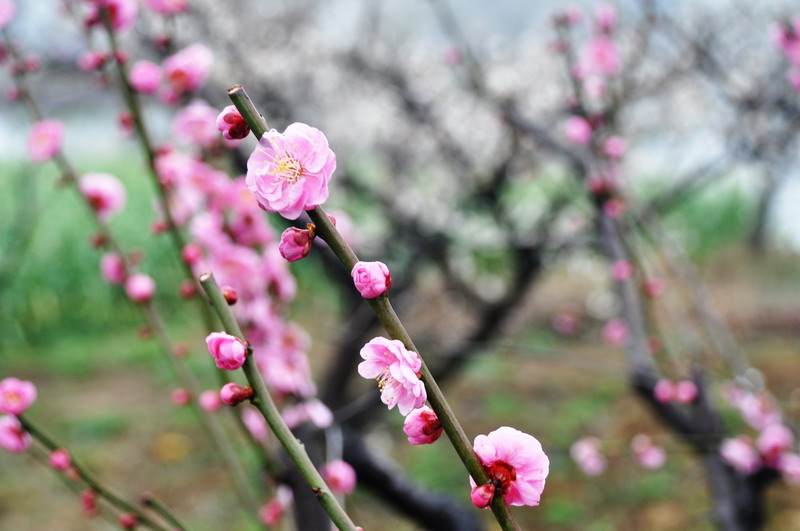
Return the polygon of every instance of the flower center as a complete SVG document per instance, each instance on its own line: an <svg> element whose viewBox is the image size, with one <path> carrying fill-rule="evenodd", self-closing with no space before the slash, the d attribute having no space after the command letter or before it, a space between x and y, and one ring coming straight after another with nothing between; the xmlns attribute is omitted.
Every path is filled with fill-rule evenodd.
<svg viewBox="0 0 800 531"><path fill-rule="evenodd" d="M497 460L490 467L486 467L487 473L490 479L496 486L498 491L505 494L513 481L516 479L516 472L514 467L503 461Z"/></svg>
<svg viewBox="0 0 800 531"><path fill-rule="evenodd" d="M291 184L299 180L303 175L303 169L300 162L288 156L284 156L283 158L274 160L273 162L276 167L268 173L280 179L271 184L280 184L281 181Z"/></svg>
<svg viewBox="0 0 800 531"><path fill-rule="evenodd" d="M4 396L5 401L10 404L14 405L18 405L22 402L21 397L18 393L14 392L7 392Z"/></svg>

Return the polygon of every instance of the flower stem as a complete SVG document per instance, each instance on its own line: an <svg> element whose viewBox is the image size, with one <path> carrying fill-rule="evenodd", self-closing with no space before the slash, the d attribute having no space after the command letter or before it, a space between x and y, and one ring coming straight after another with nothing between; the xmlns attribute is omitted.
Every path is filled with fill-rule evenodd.
<svg viewBox="0 0 800 531"><path fill-rule="evenodd" d="M473 450L470 442L438 385L433 378L421 355L422 362L421 371L421 379L425 385L430 404L442 423L444 429L466 469L478 485L487 483L490 479ZM327 244L347 269L351 271L358 258L330 220L321 206L306 212L314 224L318 234ZM400 340L409 349L419 353L412 340L390 303L386 294L375 299L366 299L370 306L392 339ZM257 110L242 86L234 85L227 93L252 131L259 139L268 129L267 123ZM509 507L500 495L495 495L491 507L496 518L504 531L519 531L519 527L514 519Z"/></svg>
<svg viewBox="0 0 800 531"><path fill-rule="evenodd" d="M132 504L128 502L114 490L104 484L72 457L71 466L78 472L82 480L94 491L104 498L121 511L136 514L140 524L156 530L169 531L169 528L158 523ZM51 452L65 447L59 444L47 434L25 415L19 415L18 419L25 430Z"/></svg>
<svg viewBox="0 0 800 531"><path fill-rule="evenodd" d="M177 530L182 531L186 531L187 527L181 523L172 510L168 508L165 504L158 499L151 493L147 493L142 496L141 503L155 512L160 515L171 525Z"/></svg>
<svg viewBox="0 0 800 531"><path fill-rule="evenodd" d="M355 525L334 496L309 457L303 445L293 434L284 421L270 395L264 381L259 372L252 354L252 350L248 345L248 354L242 369L254 393L252 402L263 415L267 423L291 459L296 464L302 475L311 487L320 503L338 529L342 530L355 531ZM200 281L211 305L216 311L226 331L246 342L243 333L212 274L206 273L200 276Z"/></svg>

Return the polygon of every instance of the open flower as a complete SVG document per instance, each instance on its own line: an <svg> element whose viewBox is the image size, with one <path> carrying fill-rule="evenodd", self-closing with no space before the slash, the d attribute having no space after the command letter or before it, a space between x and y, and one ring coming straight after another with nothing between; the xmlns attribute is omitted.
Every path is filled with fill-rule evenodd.
<svg viewBox="0 0 800 531"><path fill-rule="evenodd" d="M302 123L293 123L282 133L272 130L264 134L248 161L246 184L256 197L262 208L270 212L277 212L287 219L297 219L303 211L314 209L328 198L328 183L332 174L336 167L336 158L324 134L317 129Z"/></svg>
<svg viewBox="0 0 800 531"><path fill-rule="evenodd" d="M31 442L31 435L25 431L20 422L15 416L8 415L0 417L0 447L11 453L20 453L25 451L29 446Z"/></svg>
<svg viewBox="0 0 800 531"><path fill-rule="evenodd" d="M391 409L397 405L401 414L405 416L414 409L422 407L427 398L424 384L419 378L418 374L421 368L421 360L416 352L407 350L401 341L377 337L369 341L360 351L361 357L365 360L358 365L358 372L362 377L377 380L381 394L381 401Z"/></svg>
<svg viewBox="0 0 800 531"><path fill-rule="evenodd" d="M63 123L57 120L48 119L36 122L30 132L27 141L27 146L28 154L32 161L38 163L46 161L54 157L60 150L62 145L64 134L64 127Z"/></svg>
<svg viewBox="0 0 800 531"><path fill-rule="evenodd" d="M602 474L605 470L607 463L606 459L600 452L600 440L595 437L586 437L576 441L570 448L570 455L585 475L596 476Z"/></svg>
<svg viewBox="0 0 800 531"><path fill-rule="evenodd" d="M111 216L123 209L126 202L126 190L120 181L113 175L102 173L88 173L81 178L79 182L79 187L81 192L90 204L100 219L106 220Z"/></svg>
<svg viewBox="0 0 800 531"><path fill-rule="evenodd" d="M476 506L487 507L496 492L502 494L506 502L512 505L539 505L541 496L549 470L549 460L537 438L510 427L504 426L486 435L478 435L474 442L474 450L489 476L489 483L479 486L470 478L473 489L472 499ZM480 506L476 501L487 502Z"/></svg>
<svg viewBox="0 0 800 531"><path fill-rule="evenodd" d="M10 377L0 381L0 412L15 415L20 415L34 402L37 396L37 391L35 386L32 382L20 380L16 378Z"/></svg>

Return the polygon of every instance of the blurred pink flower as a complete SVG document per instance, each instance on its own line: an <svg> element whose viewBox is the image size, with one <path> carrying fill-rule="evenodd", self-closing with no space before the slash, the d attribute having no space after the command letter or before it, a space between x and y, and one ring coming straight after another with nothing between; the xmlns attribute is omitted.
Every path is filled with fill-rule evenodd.
<svg viewBox="0 0 800 531"><path fill-rule="evenodd" d="M666 290L666 286L663 280L656 277L652 277L645 282L643 286L644 291L647 296L652 298L656 298L662 296Z"/></svg>
<svg viewBox="0 0 800 531"><path fill-rule="evenodd" d="M173 123L173 128L175 136L181 141L201 147L210 147L217 141L218 133L216 126L217 111L203 100L195 100L179 111Z"/></svg>
<svg viewBox="0 0 800 531"><path fill-rule="evenodd" d="M583 50L579 63L576 68L576 73L580 79L593 75L610 76L619 72L621 68L621 59L616 45L612 39L604 35L598 35L588 42Z"/></svg>
<svg viewBox="0 0 800 531"><path fill-rule="evenodd" d="M160 14L168 15L186 12L188 9L188 0L142 0L150 9Z"/></svg>
<svg viewBox="0 0 800 531"><path fill-rule="evenodd" d="M606 139L603 144L603 151L605 155L612 159L619 159L623 157L627 148L627 142L622 137L614 135Z"/></svg>
<svg viewBox="0 0 800 531"><path fill-rule="evenodd" d="M672 381L665 379L661 379L656 384L653 391L655 399L659 402L664 403L674 401L676 392L675 385Z"/></svg>
<svg viewBox="0 0 800 531"><path fill-rule="evenodd" d="M25 451L29 446L31 442L31 435L25 431L17 417L10 415L0 417L0 447L11 453L20 453Z"/></svg>
<svg viewBox="0 0 800 531"><path fill-rule="evenodd" d="M219 395L222 402L227 405L231 406L235 406L244 401L250 399L253 395L253 389L249 386L243 387L236 383L231 382L224 385L220 390Z"/></svg>
<svg viewBox="0 0 800 531"><path fill-rule="evenodd" d="M387 292L391 286L391 276L388 267L383 263L378 260L373 262L357 262L352 269L351 273L355 286L360 293L362 297L369 299L376 298Z"/></svg>
<svg viewBox="0 0 800 531"><path fill-rule="evenodd" d="M49 456L48 461L50 465L53 469L63 471L68 469L71 465L71 457L66 449L59 448L53 451Z"/></svg>
<svg viewBox="0 0 800 531"><path fill-rule="evenodd" d="M622 346L628 341L628 330L627 325L623 319L620 318L616 318L609 321L603 328L603 339L609 344L615 346Z"/></svg>
<svg viewBox="0 0 800 531"><path fill-rule="evenodd" d="M186 389L180 388L176 388L171 393L171 400L174 405L179 406L184 406L191 402L191 394Z"/></svg>
<svg viewBox="0 0 800 531"><path fill-rule="evenodd" d="M108 283L116 285L123 283L126 277L126 271L124 263L120 256L117 254L112 252L108 252L101 257L100 264L100 270L103 277Z"/></svg>
<svg viewBox="0 0 800 531"><path fill-rule="evenodd" d="M580 116L572 116L564 122L564 129L565 135L570 142L577 145L586 145L590 141L592 134L592 128L589 122L584 118Z"/></svg>
<svg viewBox="0 0 800 531"><path fill-rule="evenodd" d="M0 30L6 26L10 23L14 16L15 12L15 5L12 0L0 0Z"/></svg>
<svg viewBox="0 0 800 531"><path fill-rule="evenodd" d="M282 410L281 415L289 428L294 428L305 422L310 422L318 428L327 428L333 423L333 415L329 408L318 399L311 399L287 407Z"/></svg>
<svg viewBox="0 0 800 531"><path fill-rule="evenodd" d="M129 82L132 88L138 92L146 94L153 94L158 90L162 76L161 67L155 63L145 60L139 60L132 67L129 74Z"/></svg>
<svg viewBox="0 0 800 531"><path fill-rule="evenodd" d="M282 133L272 130L264 134L248 161L247 186L253 192L262 208L270 212L277 212L287 219L297 219L303 211L314 209L328 198L328 183L336 167L336 158L323 133L317 129L302 123L293 123Z"/></svg>
<svg viewBox="0 0 800 531"><path fill-rule="evenodd" d="M315 234L312 230L293 227L288 227L281 235L281 240L279 246L280 255L289 262L295 262L307 256L310 252Z"/></svg>
<svg viewBox="0 0 800 531"><path fill-rule="evenodd" d="M800 455L793 453L784 453L781 457L778 464L778 468L787 483L791 486L800 487Z"/></svg>
<svg viewBox="0 0 800 531"><path fill-rule="evenodd" d="M675 384L675 401L680 403L687 404L694 402L698 395L698 389L695 383L690 380L681 380Z"/></svg>
<svg viewBox="0 0 800 531"><path fill-rule="evenodd" d="M764 429L760 434L756 442L756 446L767 464L773 466L777 464L781 455L791 449L794 440L794 436L790 429L782 424L772 424Z"/></svg>
<svg viewBox="0 0 800 531"><path fill-rule="evenodd" d="M142 273L138 273L128 277L125 283L125 289L128 296L133 302L142 303L149 301L154 295L156 287L154 280L148 275Z"/></svg>
<svg viewBox="0 0 800 531"><path fill-rule="evenodd" d="M136 0L94 0L89 3L89 12L84 22L88 26L102 24L103 19L101 13L101 9L105 9L108 14L112 28L117 31L123 31L132 27L135 23L138 9L138 5Z"/></svg>
<svg viewBox="0 0 800 531"><path fill-rule="evenodd" d="M744 436L740 436L733 439L727 439L723 441L720 447L720 454L723 460L735 469L745 474L751 473L757 470L761 465L760 459L749 438Z"/></svg>
<svg viewBox="0 0 800 531"><path fill-rule="evenodd" d="M81 177L78 183L81 192L90 204L100 219L106 220L123 209L126 203L127 196L125 188L119 180L119 179L112 175L103 173L88 173Z"/></svg>
<svg viewBox="0 0 800 531"><path fill-rule="evenodd" d="M64 127L63 123L57 120L48 119L36 122L30 132L27 141L27 146L28 154L33 162L44 162L54 157L60 150L62 145L64 134Z"/></svg>
<svg viewBox="0 0 800 531"><path fill-rule="evenodd" d="M509 505L539 505L542 492L545 486L545 480L549 472L549 460L540 443L535 437L510 427L504 426L486 435L479 435L475 438L473 448L496 489ZM475 481L470 478L471 486L476 489Z"/></svg>
<svg viewBox="0 0 800 531"><path fill-rule="evenodd" d="M602 474L606 467L606 458L599 452L600 440L595 437L588 437L578 440L570 447L570 455L585 475L596 476Z"/></svg>
<svg viewBox="0 0 800 531"><path fill-rule="evenodd" d="M251 407L246 407L242 413L242 421L252 436L255 440L263 442L267 440L268 430L265 419L259 411Z"/></svg>
<svg viewBox="0 0 800 531"><path fill-rule="evenodd" d="M238 338L224 332L215 332L208 335L206 339L207 346L210 354L214 357L216 366L220 369L227 370L234 370L238 369L244 364L246 357L247 349L244 343Z"/></svg>
<svg viewBox="0 0 800 531"><path fill-rule="evenodd" d="M666 454L663 448L654 443L650 436L643 434L637 434L631 441L631 447L640 465L649 469L656 469L660 468L664 465L666 458Z"/></svg>
<svg viewBox="0 0 800 531"><path fill-rule="evenodd" d="M15 415L21 415L36 400L37 394L36 386L31 382L27 381L23 381L13 377L8 377L0 382L0 413L5 413Z"/></svg>
<svg viewBox="0 0 800 531"><path fill-rule="evenodd" d="M207 412L213 412L218 410L221 408L222 404L221 400L217 391L213 390L206 390L201 393L198 399L198 403L203 410Z"/></svg>
<svg viewBox="0 0 800 531"><path fill-rule="evenodd" d="M612 274L615 280L621 282L628 280L632 277L635 271L633 266L630 262L623 260L612 263Z"/></svg>
<svg viewBox="0 0 800 531"><path fill-rule="evenodd" d="M97 51L89 50L80 55L77 62L79 69L83 71L90 72L100 69L105 63L107 59L106 55Z"/></svg>
<svg viewBox="0 0 800 531"><path fill-rule="evenodd" d="M553 329L559 334L567 336L575 334L578 330L579 326L579 316L573 311L566 310L560 312L553 318L552 325Z"/></svg>
<svg viewBox="0 0 800 531"><path fill-rule="evenodd" d="M405 416L413 410L423 406L427 398L425 387L418 374L421 368L421 360L416 352L407 350L401 341L377 337L371 340L361 349L360 354L364 361L359 364L358 371L363 378L377 379L382 401L390 410L397 405L401 414Z"/></svg>
<svg viewBox="0 0 800 531"><path fill-rule="evenodd" d="M597 27L600 32L607 33L613 29L617 20L617 11L615 5L605 2L598 4L595 10L594 16Z"/></svg>
<svg viewBox="0 0 800 531"><path fill-rule="evenodd" d="M431 408L426 406L414 410L405 418L403 430L412 445L431 444L437 441L440 437L443 431L443 427L436 414Z"/></svg>
<svg viewBox="0 0 800 531"><path fill-rule="evenodd" d="M194 92L203 86L210 71L213 61L213 55L210 49L201 44L193 44L165 59L162 66L165 79L169 87L169 96L174 96L177 103L177 97L188 92Z"/></svg>
<svg viewBox="0 0 800 531"><path fill-rule="evenodd" d="M351 465L341 460L333 460L323 466L320 472L333 493L339 494L349 494L355 489L356 483L356 474Z"/></svg>
<svg viewBox="0 0 800 531"><path fill-rule="evenodd" d="M308 397L314 395L316 391L316 387L311 376L311 369L306 355L302 350L294 348L282 348L277 345L272 348L263 348L255 350L258 356L256 360L260 371L271 388L280 393L297 395L303 397Z"/></svg>

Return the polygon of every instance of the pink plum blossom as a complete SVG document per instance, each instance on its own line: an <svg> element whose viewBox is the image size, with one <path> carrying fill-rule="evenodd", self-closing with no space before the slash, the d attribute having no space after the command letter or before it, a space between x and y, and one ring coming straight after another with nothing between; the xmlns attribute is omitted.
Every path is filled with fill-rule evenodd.
<svg viewBox="0 0 800 531"><path fill-rule="evenodd" d="M281 240L279 246L280 255L289 262L295 262L307 256L310 252L315 234L314 230L306 229L301 229L294 227L288 227L281 235Z"/></svg>
<svg viewBox="0 0 800 531"><path fill-rule="evenodd" d="M282 410L281 415L289 428L294 428L305 422L310 422L318 428L327 428L333 423L333 415L329 408L318 399L311 399L294 405L288 406Z"/></svg>
<svg viewBox="0 0 800 531"><path fill-rule="evenodd" d="M53 469L63 471L68 469L71 465L71 457L66 449L59 448L53 451L49 456L48 461L50 465Z"/></svg>
<svg viewBox="0 0 800 531"><path fill-rule="evenodd" d="M148 275L142 273L138 273L131 276L126 280L125 285L126 294L133 302L142 303L148 302L154 295L156 287L154 280Z"/></svg>
<svg viewBox="0 0 800 531"><path fill-rule="evenodd" d="M116 253L108 252L101 257L100 264L100 270L103 277L109 284L117 285L123 283L126 277L126 270L124 262L120 256Z"/></svg>
<svg viewBox="0 0 800 531"><path fill-rule="evenodd" d="M214 357L216 365L219 369L230 370L234 370L238 369L244 364L247 352L247 348L243 342L238 338L224 332L215 332L208 335L206 339L207 346L210 354Z"/></svg>
<svg viewBox="0 0 800 531"><path fill-rule="evenodd" d="M213 412L218 410L221 408L222 404L221 400L217 391L211 390L206 390L201 393L198 399L198 403L201 408L202 409L207 412Z"/></svg>
<svg viewBox="0 0 800 531"><path fill-rule="evenodd" d="M612 266L612 274L615 280L621 282L631 279L635 271L633 266L630 262L623 260L619 260L621 261L614 262Z"/></svg>
<svg viewBox="0 0 800 531"><path fill-rule="evenodd" d="M574 442L570 449L570 455L585 475L596 476L601 474L605 471L606 465L606 458L599 452L600 440L595 437L587 437Z"/></svg>
<svg viewBox="0 0 800 531"><path fill-rule="evenodd" d="M152 94L157 91L161 82L162 74L160 66L150 61L144 60L139 60L131 68L129 75L129 83L135 91L145 94Z"/></svg>
<svg viewBox="0 0 800 531"><path fill-rule="evenodd" d="M87 26L102 24L103 17L100 10L105 9L110 20L112 28L117 31L123 31L132 27L135 23L138 9L138 5L136 0L93 0L90 4L89 13L85 21Z"/></svg>
<svg viewBox="0 0 800 531"><path fill-rule="evenodd" d="M79 69L86 72L91 72L100 69L105 63L108 58L105 54L92 50L88 50L80 55L77 62Z"/></svg>
<svg viewBox="0 0 800 531"><path fill-rule="evenodd" d="M259 511L259 518L262 523L268 526L278 526L284 513L292 505L293 495L291 489L285 485L281 485L276 490L276 496L268 501Z"/></svg>
<svg viewBox="0 0 800 531"><path fill-rule="evenodd" d="M649 469L657 469L662 467L666 459L666 454L663 448L655 444L650 436L643 434L637 434L631 441L631 447L640 465Z"/></svg>
<svg viewBox="0 0 800 531"><path fill-rule="evenodd" d="M781 455L790 449L794 440L794 436L789 428L781 424L772 424L763 430L756 441L756 447L764 459L766 463L773 465L777 463Z"/></svg>
<svg viewBox="0 0 800 531"><path fill-rule="evenodd" d="M210 49L201 44L193 44L165 59L162 66L165 79L169 87L169 96L178 97L186 93L195 91L202 87L210 71L213 61L213 55Z"/></svg>
<svg viewBox="0 0 800 531"><path fill-rule="evenodd" d="M655 298L662 296L666 290L666 285L662 279L654 277L649 279L644 283L643 288L644 292L648 297Z"/></svg>
<svg viewBox="0 0 800 531"><path fill-rule="evenodd" d="M29 134L27 141L27 146L28 154L32 161L39 163L49 160L55 156L61 149L64 135L64 127L63 123L57 120L48 119L36 122Z"/></svg>
<svg viewBox="0 0 800 531"><path fill-rule="evenodd" d="M31 444L31 435L25 431L17 417L10 415L0 417L0 447L11 453L20 453L25 451Z"/></svg>
<svg viewBox="0 0 800 531"><path fill-rule="evenodd" d="M336 156L330 149L325 135L317 129L302 123L293 123L282 133L272 130L265 133L249 159L246 181L248 188L253 192L262 208L271 212L277 212L287 219L297 219L303 211L314 209L328 198L328 183L336 167Z"/></svg>
<svg viewBox="0 0 800 531"><path fill-rule="evenodd" d="M358 371L363 378L376 379L381 393L381 400L390 410L397 405L401 414L405 416L413 410L422 407L427 398L425 387L418 374L421 368L421 360L416 352L407 350L401 341L377 337L371 340L361 349L360 354L364 361L359 364Z"/></svg>
<svg viewBox="0 0 800 531"><path fill-rule="evenodd" d="M113 175L102 173L88 173L80 179L78 185L81 192L92 207L100 219L107 220L114 214L119 212L124 208L127 198L126 190L120 181Z"/></svg>
<svg viewBox="0 0 800 531"><path fill-rule="evenodd" d="M758 454L753 447L752 443L748 437L740 436L736 438L724 440L720 447L720 454L723 460L735 469L745 474L749 474L757 470L761 465L761 461Z"/></svg>
<svg viewBox="0 0 800 531"><path fill-rule="evenodd" d="M169 15L186 12L188 9L188 0L142 0L150 9L157 13L165 15Z"/></svg>
<svg viewBox="0 0 800 531"><path fill-rule="evenodd" d="M391 286L391 276L388 267L383 263L378 261L372 262L360 262L355 263L351 273L355 286L360 293L362 297L369 299L376 298L386 293Z"/></svg>
<svg viewBox="0 0 800 531"><path fill-rule="evenodd" d="M351 465L341 460L333 460L322 467L320 472L333 493L339 494L349 494L355 489L356 483L356 474Z"/></svg>
<svg viewBox="0 0 800 531"><path fill-rule="evenodd" d="M292 394L303 397L312 396L316 391L316 387L311 377L311 369L307 357L302 350L294 348L282 348L275 347L258 349L259 356L256 361L261 372L268 384L276 391L280 393Z"/></svg>
<svg viewBox="0 0 800 531"><path fill-rule="evenodd" d="M479 435L475 438L473 448L489 477L491 483L495 485L496 491L503 495L505 501L511 505L539 505L542 492L545 486L545 480L549 472L549 460L538 440L532 436L510 427L504 426L486 435ZM475 481L470 478L471 486L476 489Z"/></svg>
<svg viewBox="0 0 800 531"><path fill-rule="evenodd" d="M580 116L573 116L568 118L564 124L564 130L566 138L575 145L585 145L590 141L592 134L592 128L589 122L584 118Z"/></svg>
<svg viewBox="0 0 800 531"><path fill-rule="evenodd" d="M603 151L608 158L615 159L619 159L623 157L627 148L627 143L621 136L611 136L604 141L603 146Z"/></svg>
<svg viewBox="0 0 800 531"><path fill-rule="evenodd" d="M674 401L676 392L675 385L672 381L665 379L661 379L655 385L653 393L655 398L658 402L665 403Z"/></svg>
<svg viewBox="0 0 800 531"><path fill-rule="evenodd" d="M622 346L628 341L628 328L626 322L620 318L616 318L609 321L603 328L603 339L609 344L615 346Z"/></svg>
<svg viewBox="0 0 800 531"><path fill-rule="evenodd" d="M268 430L266 422L261 413L252 407L247 407L242 413L242 421L254 439L262 442L266 441L268 434Z"/></svg>
<svg viewBox="0 0 800 531"><path fill-rule="evenodd" d="M558 333L565 336L569 336L574 334L578 331L579 325L579 317L574 311L565 310L556 314L552 321L552 328Z"/></svg>
<svg viewBox="0 0 800 531"><path fill-rule="evenodd" d="M431 444L437 441L440 437L443 431L443 427L436 414L430 407L425 407L413 410L405 419L403 430L412 445Z"/></svg>
<svg viewBox="0 0 800 531"><path fill-rule="evenodd" d="M675 401L685 404L692 403L697 397L698 393L698 389L695 383L690 380L681 380L675 384Z"/></svg>
<svg viewBox="0 0 800 531"><path fill-rule="evenodd" d="M606 33L610 32L616 24L617 18L617 12L616 7L612 4L604 2L598 5L594 14L595 22L599 31Z"/></svg>
<svg viewBox="0 0 800 531"><path fill-rule="evenodd" d="M36 400L37 394L36 386L31 382L27 381L23 381L13 377L8 377L0 382L0 413L5 413L15 415L21 415Z"/></svg>
<svg viewBox="0 0 800 531"><path fill-rule="evenodd" d="M791 486L800 487L800 455L793 453L783 453L778 464L778 468L787 483Z"/></svg>
<svg viewBox="0 0 800 531"><path fill-rule="evenodd" d="M780 410L776 406L774 398L769 393L762 393L759 395L749 393L743 393L737 399L735 404L738 408L742 416L749 425L758 430L762 430L771 425L776 423L780 423L782 418Z"/></svg>
<svg viewBox="0 0 800 531"><path fill-rule="evenodd" d="M616 45L612 39L604 35L598 35L591 40L585 47L582 53L580 61L577 67L577 73L580 78L587 77L594 74L602 76L610 76L619 72L621 68L621 59Z"/></svg>
<svg viewBox="0 0 800 531"><path fill-rule="evenodd" d="M251 130L238 110L234 105L229 105L222 110L218 115L216 119L216 125L218 130L222 133L224 138L230 140L238 140L246 138Z"/></svg>
<svg viewBox="0 0 800 531"><path fill-rule="evenodd" d="M221 389L219 395L222 402L229 406L235 406L244 401L249 399L254 395L251 386L243 387L236 383L231 382L224 385Z"/></svg>
<svg viewBox="0 0 800 531"><path fill-rule="evenodd" d="M182 109L176 116L173 125L175 136L181 141L201 147L211 147L216 141L218 137L218 132L216 126L217 113L215 109L202 100L195 100Z"/></svg>
<svg viewBox="0 0 800 531"><path fill-rule="evenodd" d="M10 23L14 16L15 10L15 3L11 0L0 0L0 30L6 26Z"/></svg>
<svg viewBox="0 0 800 531"><path fill-rule="evenodd" d="M180 388L176 388L171 393L171 399L173 404L177 406L184 406L191 402L191 394L186 389Z"/></svg>
<svg viewBox="0 0 800 531"><path fill-rule="evenodd" d="M483 485L477 486L474 487L471 492L470 499L475 506L479 508L487 508L492 502L497 488L495 482L490 482Z"/></svg>

